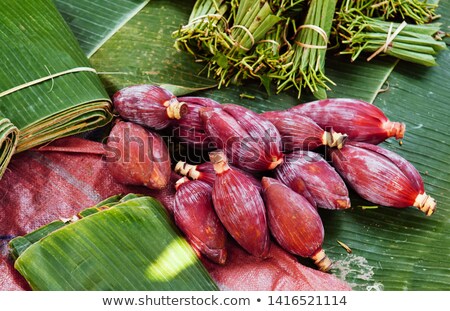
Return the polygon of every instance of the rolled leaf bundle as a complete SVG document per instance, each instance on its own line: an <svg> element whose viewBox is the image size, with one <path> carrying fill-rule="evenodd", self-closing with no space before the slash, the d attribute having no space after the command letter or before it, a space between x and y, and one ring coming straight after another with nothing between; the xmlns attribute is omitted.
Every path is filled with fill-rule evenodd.
<svg viewBox="0 0 450 311"><path fill-rule="evenodd" d="M355 99L339 98L314 101L293 107L288 110L291 114L298 114L309 117L324 129L332 129L347 135L349 140L374 144L378 144L391 137L398 139L403 139L405 131L405 124L401 122L394 122L389 120L382 110L374 105L364 101Z"/></svg>
<svg viewBox="0 0 450 311"><path fill-rule="evenodd" d="M216 178L213 186L212 195L213 204L216 212L220 220L228 232L246 251L254 256L263 258L267 257L270 247L270 242L266 211L260 192L245 175L230 168L226 157L223 151L210 152L210 158L216 172Z"/></svg>
<svg viewBox="0 0 450 311"><path fill-rule="evenodd" d="M220 103L208 98L200 97L187 96L185 97L179 97L178 100L186 104L189 110L187 114L177 121L177 125L174 127L173 131L182 141L187 142L190 146L204 148L209 148L209 144L213 144L203 129L203 124L199 114L199 110L204 107L220 107Z"/></svg>
<svg viewBox="0 0 450 311"><path fill-rule="evenodd" d="M11 253L15 260L14 266L27 280L33 290L217 290L216 286L190 246L178 233L161 204L151 197L141 197L131 194L122 198L115 196L81 212L71 222L55 221L27 235L13 239L10 243Z"/></svg>
<svg viewBox="0 0 450 311"><path fill-rule="evenodd" d="M339 150L344 145L347 135L335 132L332 128L325 130L309 117L287 111L270 111L260 114L273 124L274 124L280 133L283 147L283 151L291 151L296 149L305 150L312 150L324 145L331 147L337 147Z"/></svg>
<svg viewBox="0 0 450 311"><path fill-rule="evenodd" d="M193 180L200 180L209 184L212 185L214 184L216 177L216 173L214 169L214 165L210 162L206 162L196 165L192 165L182 161L179 161L175 167L175 172L182 175L187 177ZM234 170L238 171L246 176L250 180L252 184L260 190L262 189L261 184L261 180L254 175L246 171L234 166L229 164L230 168Z"/></svg>
<svg viewBox="0 0 450 311"><path fill-rule="evenodd" d="M283 155L281 151L281 137L277 129L269 121L246 108L236 105L228 104L222 109L209 107L200 109L199 113L203 123L205 132L217 148L224 149L230 159L230 163L240 168L248 171L254 173L273 169L283 161Z"/></svg>
<svg viewBox="0 0 450 311"><path fill-rule="evenodd" d="M19 129L17 152L19 152L58 138L71 135L105 125L112 119L110 100L96 72L90 65L70 30L50 0L26 1L5 0L0 18L0 91L0 115L9 119L12 124ZM2 165L7 163L2 161Z"/></svg>
<svg viewBox="0 0 450 311"><path fill-rule="evenodd" d="M343 180L330 164L318 154L310 151L301 151L299 150L285 156L285 161L275 169L275 175L278 180L307 199L313 206L317 206L323 208L335 210L340 209L347 209L351 205L347 188Z"/></svg>
<svg viewBox="0 0 450 311"><path fill-rule="evenodd" d="M322 245L324 237L324 228L320 217L316 209L302 196L280 182L274 179L267 177L263 177L262 182L264 195L263 195L267 210L269 227L271 233L279 244L286 250L294 254L304 257L310 257L321 270L325 272L329 270L332 263L323 250Z"/></svg>
<svg viewBox="0 0 450 311"><path fill-rule="evenodd" d="M18 130L8 119L0 117L0 178L1 178L15 150L17 143L18 134Z"/></svg>

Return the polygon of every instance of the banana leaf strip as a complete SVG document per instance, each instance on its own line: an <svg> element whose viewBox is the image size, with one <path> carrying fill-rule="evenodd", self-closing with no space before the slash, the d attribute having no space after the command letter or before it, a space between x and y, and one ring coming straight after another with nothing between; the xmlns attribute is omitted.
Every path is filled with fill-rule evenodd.
<svg viewBox="0 0 450 311"><path fill-rule="evenodd" d="M0 115L9 119L12 124L19 129L17 148L17 153L61 137L86 131L107 124L112 118L110 100L103 87L99 78L80 48L77 41L51 0L27 0L21 1L3 0L0 18L0 80Z"/></svg>

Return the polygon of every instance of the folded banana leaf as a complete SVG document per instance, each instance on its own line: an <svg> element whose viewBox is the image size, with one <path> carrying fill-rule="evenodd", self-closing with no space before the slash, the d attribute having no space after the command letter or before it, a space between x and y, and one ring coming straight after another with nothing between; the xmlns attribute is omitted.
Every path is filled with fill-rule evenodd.
<svg viewBox="0 0 450 311"><path fill-rule="evenodd" d="M0 180L15 150L17 144L18 134L18 129L6 118L2 118L0 115Z"/></svg>
<svg viewBox="0 0 450 311"><path fill-rule="evenodd" d="M14 266L27 280L33 290L199 290L216 290L217 287L192 249L170 220L163 206L156 200L150 197L140 197L133 194L120 199L116 196L78 214L76 219L67 222L59 220L51 223L27 235L13 239L10 244L15 262Z"/></svg>
<svg viewBox="0 0 450 311"><path fill-rule="evenodd" d="M16 151L19 152L63 136L71 135L104 125L112 119L110 100L103 87L95 71L80 48L77 41L57 10L51 0L1 0L2 13L0 15L0 82L0 116L7 118L19 131ZM4 168L11 153L14 139L2 130L1 135L2 148L0 158L1 172ZM11 137L10 142L5 144L5 137Z"/></svg>

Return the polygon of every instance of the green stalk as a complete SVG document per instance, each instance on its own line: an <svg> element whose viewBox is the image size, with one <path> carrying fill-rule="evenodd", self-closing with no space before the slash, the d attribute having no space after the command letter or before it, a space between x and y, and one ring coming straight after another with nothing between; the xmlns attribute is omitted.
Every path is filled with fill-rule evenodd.
<svg viewBox="0 0 450 311"><path fill-rule="evenodd" d="M401 43L410 45L419 49L422 47L428 47L433 49L433 51L437 52L441 50L445 49L445 42L441 41L435 41L432 37L428 37L425 39L420 39L409 36L401 35L397 35L393 43L394 44ZM379 44L379 46L385 43L387 37L387 33L364 33L366 34L353 37L351 41L342 41L345 43L349 43L364 42L368 41L374 44Z"/></svg>
<svg viewBox="0 0 450 311"><path fill-rule="evenodd" d="M253 2L251 7L247 10L247 6L243 6L239 7L236 21L235 21L233 30L229 30L233 33L233 37L237 44L230 52L230 56L234 56L236 53L248 51L257 42L262 39L265 34L281 19L273 14L267 1L261 8L260 5L260 1L251 0L249 1L244 0L243 3L249 2ZM249 14L240 13L246 9ZM243 19L238 19L240 17ZM248 35L251 34L251 37Z"/></svg>

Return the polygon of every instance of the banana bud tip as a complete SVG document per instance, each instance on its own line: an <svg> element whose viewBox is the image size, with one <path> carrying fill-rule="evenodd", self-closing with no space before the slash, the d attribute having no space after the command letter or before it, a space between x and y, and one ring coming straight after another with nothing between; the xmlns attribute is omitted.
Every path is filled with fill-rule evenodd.
<svg viewBox="0 0 450 311"><path fill-rule="evenodd" d="M336 200L336 207L339 209L347 209L351 207L351 202L349 198L345 198L347 199L340 199Z"/></svg>

